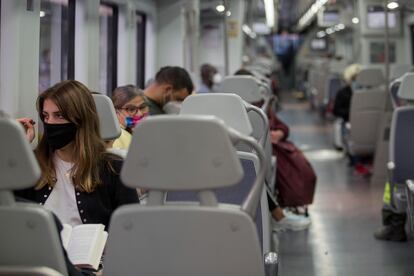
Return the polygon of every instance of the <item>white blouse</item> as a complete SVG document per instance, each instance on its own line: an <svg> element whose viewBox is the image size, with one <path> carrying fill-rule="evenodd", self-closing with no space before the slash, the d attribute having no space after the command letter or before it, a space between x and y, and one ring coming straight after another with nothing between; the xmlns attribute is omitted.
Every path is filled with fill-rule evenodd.
<svg viewBox="0 0 414 276"><path fill-rule="evenodd" d="M55 153L54 160L57 181L51 193L47 199L44 205L45 208L53 212L60 219L62 223L67 224L73 226L82 224L78 209L76 202L75 190L71 176L71 170L74 164L61 160Z"/></svg>

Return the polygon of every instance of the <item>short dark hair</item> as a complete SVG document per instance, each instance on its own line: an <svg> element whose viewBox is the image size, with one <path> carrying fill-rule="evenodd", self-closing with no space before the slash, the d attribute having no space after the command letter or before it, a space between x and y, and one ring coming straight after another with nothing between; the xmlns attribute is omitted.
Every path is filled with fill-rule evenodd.
<svg viewBox="0 0 414 276"><path fill-rule="evenodd" d="M250 71L246 69L242 68L238 70L233 74L236 75L245 75L254 76L254 74Z"/></svg>
<svg viewBox="0 0 414 276"><path fill-rule="evenodd" d="M183 89L183 88L187 89L189 94L191 94L194 89L194 86L190 76L186 70L184 68L176 66L165 66L167 67L162 67L156 74L155 79L156 83L161 84L168 84L172 85L173 89L176 90Z"/></svg>

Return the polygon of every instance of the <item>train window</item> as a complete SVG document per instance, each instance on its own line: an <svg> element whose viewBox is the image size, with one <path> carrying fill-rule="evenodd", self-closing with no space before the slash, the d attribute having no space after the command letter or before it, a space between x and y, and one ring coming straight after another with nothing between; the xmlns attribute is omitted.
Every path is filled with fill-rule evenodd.
<svg viewBox="0 0 414 276"><path fill-rule="evenodd" d="M137 86L141 88L145 88L145 49L146 39L145 41L146 35L146 15L143 13L137 11L136 14L137 39L137 74L136 78L137 82Z"/></svg>
<svg viewBox="0 0 414 276"><path fill-rule="evenodd" d="M116 6L111 4L105 3L101 3L99 8L100 20L100 50L99 57L100 63L99 67L100 69L99 76L100 80L99 81L100 91L105 94L110 95L117 84L117 38L118 16L118 10Z"/></svg>
<svg viewBox="0 0 414 276"><path fill-rule="evenodd" d="M385 63L385 44L382 42L371 42L370 45L370 62L373 63ZM396 46L394 42L390 42L389 45L389 62L391 63L395 63L396 61Z"/></svg>
<svg viewBox="0 0 414 276"><path fill-rule="evenodd" d="M40 33L39 56L39 92L43 91L55 83L69 78L73 78L73 72L69 72L68 67L69 63L73 63L74 56L73 53L74 45L70 42L72 37L71 32L70 25L75 23L70 19L72 18L71 13L73 9L69 8L74 4L74 0L41 0L40 21Z"/></svg>

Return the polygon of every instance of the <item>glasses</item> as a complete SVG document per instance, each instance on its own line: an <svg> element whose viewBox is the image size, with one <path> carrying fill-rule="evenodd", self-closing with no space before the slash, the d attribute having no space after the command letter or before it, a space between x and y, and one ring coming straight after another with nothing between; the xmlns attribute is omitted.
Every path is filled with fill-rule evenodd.
<svg viewBox="0 0 414 276"><path fill-rule="evenodd" d="M120 110L124 110L128 113L133 116L137 114L139 110L140 111L143 112L147 111L148 105L145 103L142 104L138 106L130 105L129 105L125 107L121 108L118 109Z"/></svg>

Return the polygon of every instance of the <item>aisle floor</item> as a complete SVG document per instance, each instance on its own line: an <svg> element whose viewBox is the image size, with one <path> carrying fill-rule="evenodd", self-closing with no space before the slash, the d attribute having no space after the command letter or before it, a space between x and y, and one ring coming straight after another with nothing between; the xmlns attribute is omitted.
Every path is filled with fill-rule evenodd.
<svg viewBox="0 0 414 276"><path fill-rule="evenodd" d="M279 276L310 276L314 275L323 276L361 276L365 275L376 276L402 275L407 276L414 275L414 242L399 243L376 241L371 233L380 225L381 220L380 213L383 188L383 184L371 184L369 180L353 172L342 153L333 149L332 142L332 128L330 123L322 120L318 114L310 109L308 104L297 102L291 100L283 105L283 109L277 115L291 127L290 139L303 150L311 162L317 174L318 179L314 203L310 208L310 215L312 222L310 229L299 232L284 232L279 235L279 247L281 259Z"/></svg>

